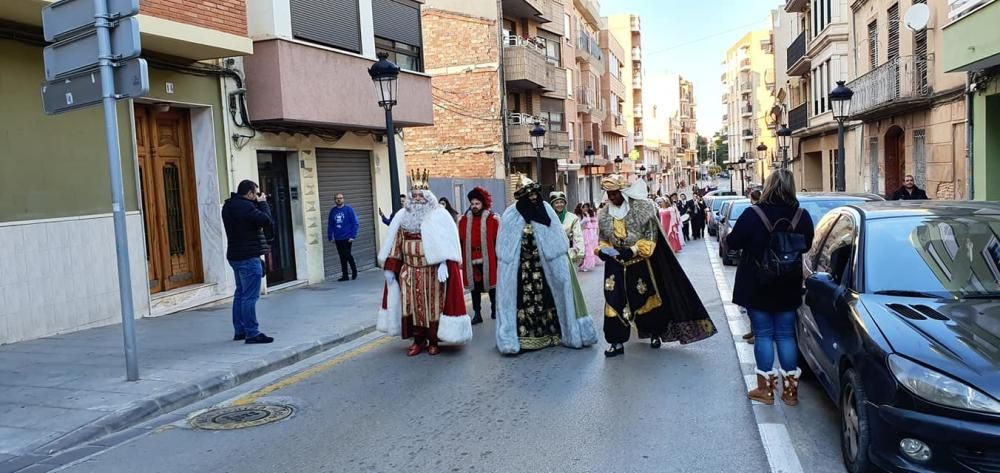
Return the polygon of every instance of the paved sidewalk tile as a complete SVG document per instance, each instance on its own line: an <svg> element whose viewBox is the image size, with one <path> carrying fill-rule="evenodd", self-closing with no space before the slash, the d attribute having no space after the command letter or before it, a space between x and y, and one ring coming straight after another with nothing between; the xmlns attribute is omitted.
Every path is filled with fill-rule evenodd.
<svg viewBox="0 0 1000 473"><path fill-rule="evenodd" d="M29 454L51 454L115 432L315 354L373 329L384 282L381 271L362 272L356 282L330 282L273 293L261 298L257 309L262 331L276 338L271 345L248 345L232 340L231 305L224 304L190 310L164 317L141 319L135 323L141 381L125 382L121 327L116 325L0 346L0 471Z"/></svg>

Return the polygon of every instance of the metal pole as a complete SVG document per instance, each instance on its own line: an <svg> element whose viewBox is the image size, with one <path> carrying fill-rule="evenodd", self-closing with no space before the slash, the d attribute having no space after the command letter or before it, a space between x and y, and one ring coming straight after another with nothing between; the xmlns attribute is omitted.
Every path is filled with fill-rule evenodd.
<svg viewBox="0 0 1000 473"><path fill-rule="evenodd" d="M390 176L390 190L392 194L392 203L393 213L398 212L402 206L399 196L401 195L396 150L394 125L391 108L385 108L386 122L386 135L388 147Z"/></svg>
<svg viewBox="0 0 1000 473"><path fill-rule="evenodd" d="M844 120L838 120L838 160L836 168L836 191L840 192L844 192L846 187L845 167L845 135Z"/></svg>
<svg viewBox="0 0 1000 473"><path fill-rule="evenodd" d="M594 193L593 178L592 165L588 165L588 176L587 183L588 181L589 201L590 205L594 206Z"/></svg>
<svg viewBox="0 0 1000 473"><path fill-rule="evenodd" d="M115 88L113 72L113 60L110 36L112 25L108 18L108 9L106 0L94 0L96 16L96 30L98 41L103 110L104 116L112 199L113 219L115 238L117 268L127 380L136 382L139 378L134 322L134 310L129 262L124 193L119 141L119 135Z"/></svg>
<svg viewBox="0 0 1000 473"><path fill-rule="evenodd" d="M537 174L536 179L539 184L543 183L542 182L542 163L541 150L536 150L536 170Z"/></svg>

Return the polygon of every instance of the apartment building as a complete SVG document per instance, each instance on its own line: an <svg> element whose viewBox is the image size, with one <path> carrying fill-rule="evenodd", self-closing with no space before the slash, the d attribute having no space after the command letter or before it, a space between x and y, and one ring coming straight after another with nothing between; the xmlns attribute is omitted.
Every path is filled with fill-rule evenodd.
<svg viewBox="0 0 1000 473"><path fill-rule="evenodd" d="M595 150L594 166L606 167L609 162L619 156L627 156L629 135L625 117L625 96L631 92L631 87L625 85L624 78L626 66L626 52L621 42L612 31L605 29L599 33L599 41L607 66L606 72L601 79L601 97L607 112L602 128L601 146ZM592 195L597 196L601 195L599 177L591 174L581 187L581 198L587 192L587 199Z"/></svg>
<svg viewBox="0 0 1000 473"><path fill-rule="evenodd" d="M772 103L771 112L776 133L779 127L789 127L790 112L792 108L792 90L801 90L800 77L788 75L788 49L797 38L799 34L799 19L797 13L790 13L781 9L771 11L770 18L772 39L774 55L774 82L771 88ZM797 175L802 163L792 151L794 147L789 143L783 150L779 139L779 146L774 152L776 164L784 167Z"/></svg>
<svg viewBox="0 0 1000 473"><path fill-rule="evenodd" d="M749 32L729 48L723 61L724 73L722 77L723 87L724 127L727 131L730 163L734 163L741 159L748 163L742 175L746 186L761 184L772 169L776 138L771 110L773 102L771 91L774 81L774 70L773 45L770 29L760 29ZM762 153L756 151L761 144L769 151Z"/></svg>
<svg viewBox="0 0 1000 473"><path fill-rule="evenodd" d="M965 74L946 72L942 64L944 50L942 29L949 14L949 7L945 2L862 0L851 3L851 21L850 62L856 72L848 85L854 92L851 108L852 119L861 123L857 130L861 163L858 168L848 167L848 174L858 174L865 190L889 196L901 187L905 174L913 175L918 186L925 189L931 199L967 199ZM906 11L919 2L930 8L931 23L908 29L904 19Z"/></svg>
<svg viewBox="0 0 1000 473"><path fill-rule="evenodd" d="M265 256L266 282L269 288L316 282L341 276L340 259L334 243L327 240L328 215L340 193L358 214L361 229L352 249L360 270L375 267L382 226L378 209L390 214L394 198L390 190L388 139L395 140L401 187L405 192L408 148L406 137L412 130L432 124L431 79L423 72L425 61L420 4L409 0L247 0L247 17L254 55L230 59L225 67L245 77L245 105L249 124L240 116L240 100L229 100L228 110L233 182L253 178L272 199L272 212L276 223L271 253ZM379 106L367 69L374 64L377 52L385 52L401 69L397 82L397 104L393 109L396 136L386 137L384 110ZM241 97L237 84L224 83L225 97Z"/></svg>
<svg viewBox="0 0 1000 473"><path fill-rule="evenodd" d="M946 72L965 72L967 76L970 106L966 112L970 120L972 140L967 144L972 165L967 171L969 175L967 199L1000 201L1000 80L997 80L1000 70L1000 30L996 27L1000 22L1000 2L992 0L952 0L949 5L947 20L939 16L937 23L942 23L943 41L941 53L938 58Z"/></svg>
<svg viewBox="0 0 1000 473"><path fill-rule="evenodd" d="M606 17L608 28L622 44L627 57L623 77L623 81L627 88L631 84L631 93L626 93L625 100L624 117L629 136L627 147L630 153L622 157L628 162L646 161L646 147L643 118L644 113L643 98L644 85L643 80L641 26L641 18L637 15L623 14ZM623 169L629 170L629 162Z"/></svg>
<svg viewBox="0 0 1000 473"><path fill-rule="evenodd" d="M136 317L157 316L231 296L233 282L226 259L220 207L232 187L228 137L223 117L227 113L219 78L233 86L233 79L214 63L215 59L252 53L243 0L220 0L212 3L169 0L143 0L139 17L142 51L150 66L150 91L146 97L120 101L118 107L133 295ZM0 140L0 180L5 196L0 205L0 258L10 270L0 272L0 345L119 322L120 310L115 255L103 119L100 107L51 116L44 115L39 88L43 81L41 11L50 0L8 0L0 3L0 51L0 127L9 139Z"/></svg>
<svg viewBox="0 0 1000 473"><path fill-rule="evenodd" d="M681 157L682 175L687 183L696 183L698 166L697 159L697 119L696 102L694 96L694 83L678 76L677 86L679 97L678 123L680 128L680 141L677 145L677 155Z"/></svg>

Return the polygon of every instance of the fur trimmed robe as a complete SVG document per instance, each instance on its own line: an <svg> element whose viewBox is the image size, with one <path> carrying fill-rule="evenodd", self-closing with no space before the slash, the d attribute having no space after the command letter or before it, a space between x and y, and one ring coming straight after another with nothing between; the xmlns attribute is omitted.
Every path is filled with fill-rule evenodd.
<svg viewBox="0 0 1000 473"><path fill-rule="evenodd" d="M540 253L543 270L555 303L561 331L561 342L565 347L580 348L597 343L597 336L592 317L586 313L578 317L574 296L574 287L570 272L572 268L568 261L568 240L557 215L548 203L543 203L552 223L547 227L533 221L534 237ZM521 234L526 222L513 204L503 214L497 244L497 255L499 268L497 292L497 316L496 339L498 350L504 354L516 354L520 352L517 319L517 298L521 245Z"/></svg>
<svg viewBox="0 0 1000 473"><path fill-rule="evenodd" d="M439 274L447 273L445 306L438 323L437 337L441 342L459 344L466 343L472 339L471 319L467 313L465 304L461 268L462 254L455 222L451 215L442 207L438 206L425 217L421 225L421 232L424 255L429 265L444 265L444 271L439 267ZM378 315L376 329L391 335L402 335L401 291L399 281L395 279L386 283L381 307ZM387 260L401 232L401 222L406 214L405 210L397 213L390 223L388 232L378 256L379 265L387 269Z"/></svg>

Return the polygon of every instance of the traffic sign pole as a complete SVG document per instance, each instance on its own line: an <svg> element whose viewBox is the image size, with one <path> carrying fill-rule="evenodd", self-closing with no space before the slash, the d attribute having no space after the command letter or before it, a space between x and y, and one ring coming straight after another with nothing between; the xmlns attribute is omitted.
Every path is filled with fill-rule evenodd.
<svg viewBox="0 0 1000 473"><path fill-rule="evenodd" d="M96 29L98 41L99 65L110 177L118 275L127 380L136 382L139 378L134 323L134 307L132 293L123 183L119 139L118 117L117 113L111 35L112 23L109 19L107 0L93 0L95 8Z"/></svg>

